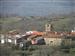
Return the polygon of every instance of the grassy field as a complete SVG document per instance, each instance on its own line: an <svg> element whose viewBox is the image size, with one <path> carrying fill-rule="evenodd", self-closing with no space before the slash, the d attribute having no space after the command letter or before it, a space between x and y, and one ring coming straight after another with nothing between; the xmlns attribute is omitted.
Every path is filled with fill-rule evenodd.
<svg viewBox="0 0 75 56"><path fill-rule="evenodd" d="M62 49L59 47L53 47L46 45L34 45L27 47L27 49L24 48L26 47L20 48L19 48L15 46L1 45L0 46L0 56L75 56L75 48L66 49Z"/></svg>

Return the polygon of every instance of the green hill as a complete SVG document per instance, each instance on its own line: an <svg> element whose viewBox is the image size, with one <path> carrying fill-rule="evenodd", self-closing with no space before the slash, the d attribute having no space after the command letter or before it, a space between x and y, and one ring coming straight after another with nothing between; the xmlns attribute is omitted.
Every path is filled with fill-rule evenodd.
<svg viewBox="0 0 75 56"><path fill-rule="evenodd" d="M71 31L75 26L75 17L73 16L69 16L59 17L55 17L53 18L49 16L45 17L37 16L32 16L28 17L6 17L0 18L0 27L1 25L0 29L2 27L1 31L5 31L3 32L15 29L20 29L21 31L34 30L44 31L45 29L44 25L47 23L52 23L55 31Z"/></svg>

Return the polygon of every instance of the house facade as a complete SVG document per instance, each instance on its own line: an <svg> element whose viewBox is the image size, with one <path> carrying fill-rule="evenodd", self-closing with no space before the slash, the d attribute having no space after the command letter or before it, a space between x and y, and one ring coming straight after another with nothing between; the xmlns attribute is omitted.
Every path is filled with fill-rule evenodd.
<svg viewBox="0 0 75 56"><path fill-rule="evenodd" d="M46 45L53 46L60 46L62 42L62 39L60 38L44 38Z"/></svg>
<svg viewBox="0 0 75 56"><path fill-rule="evenodd" d="M48 33L43 36L45 41L46 45L53 46L60 46L62 42L63 38L63 35L61 34L56 34L55 32L51 32L49 33Z"/></svg>

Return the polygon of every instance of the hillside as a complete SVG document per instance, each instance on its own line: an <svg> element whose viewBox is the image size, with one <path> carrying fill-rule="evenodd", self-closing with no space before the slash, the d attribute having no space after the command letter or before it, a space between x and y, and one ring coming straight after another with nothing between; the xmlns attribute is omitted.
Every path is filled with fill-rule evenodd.
<svg viewBox="0 0 75 56"><path fill-rule="evenodd" d="M1 31L5 31L3 32L15 29L18 29L22 31L35 30L44 31L45 29L44 25L47 23L50 23L50 21L53 25L55 31L71 31L75 26L75 17L73 16L68 17L70 16L66 17L68 16L65 17L58 17L52 18L49 16L45 17L37 16L33 17L35 16L32 16L28 17L6 17L0 18L0 27L1 25L0 29L2 27Z"/></svg>

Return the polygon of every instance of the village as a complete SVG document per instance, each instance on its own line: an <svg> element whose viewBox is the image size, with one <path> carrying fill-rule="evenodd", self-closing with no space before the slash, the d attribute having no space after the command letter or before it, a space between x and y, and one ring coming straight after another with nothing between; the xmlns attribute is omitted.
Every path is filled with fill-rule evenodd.
<svg viewBox="0 0 75 56"><path fill-rule="evenodd" d="M0 56L75 56L75 0L0 0Z"/></svg>
<svg viewBox="0 0 75 56"><path fill-rule="evenodd" d="M45 31L41 32L42 31L35 31L37 30L33 31L28 31L24 33L21 33L15 30L9 31L8 33L4 34L0 34L0 43L3 44L7 43L14 44L15 46L19 45L17 46L22 47L27 44L34 45L43 45L56 46L61 46L61 45L64 41L64 45L73 45L75 42L74 38L75 40L75 30L73 30L70 32L59 32L53 31L53 27L52 24L45 24Z"/></svg>

